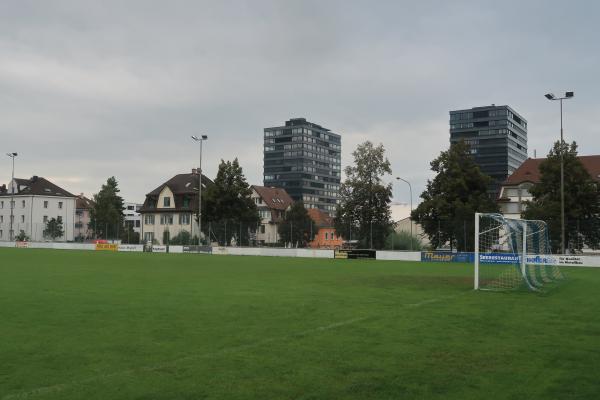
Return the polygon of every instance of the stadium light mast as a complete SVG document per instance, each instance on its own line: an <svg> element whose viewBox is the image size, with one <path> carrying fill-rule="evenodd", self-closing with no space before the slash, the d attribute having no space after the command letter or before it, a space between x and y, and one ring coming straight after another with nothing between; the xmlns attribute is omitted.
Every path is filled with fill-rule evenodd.
<svg viewBox="0 0 600 400"><path fill-rule="evenodd" d="M194 136L190 136L194 141L199 142L199 189L198 187L199 192L198 207L199 205L198 216L198 229L199 245L202 236L201 225L201 220L202 216L201 209L202 184L201 182L202 176L202 142L208 139L207 135L201 135L200 137Z"/></svg>
<svg viewBox="0 0 600 400"><path fill-rule="evenodd" d="M15 158L19 155L15 152L11 152L13 153L6 153L8 157L12 158L12 163L11 186L11 196L10 219L10 231L9 233L10 241L13 241L14 237L13 223L14 217L14 192L15 188L14 181L14 170Z"/></svg>
<svg viewBox="0 0 600 400"><path fill-rule="evenodd" d="M556 97L553 93L549 93L544 96L551 101L560 101L560 186L561 208L561 252L564 256L565 252L565 213L564 190L564 164L563 145L564 141L563 136L563 100L570 99L574 97L574 91L567 91L563 97Z"/></svg>
<svg viewBox="0 0 600 400"><path fill-rule="evenodd" d="M400 177L396 177L397 180L405 182L409 187L410 199L410 203L411 215L409 216L410 224L410 230L411 234L410 243L410 249L412 252L413 248L413 225L412 216L413 206L412 197L413 199L412 192L412 187L409 181L406 180Z"/></svg>

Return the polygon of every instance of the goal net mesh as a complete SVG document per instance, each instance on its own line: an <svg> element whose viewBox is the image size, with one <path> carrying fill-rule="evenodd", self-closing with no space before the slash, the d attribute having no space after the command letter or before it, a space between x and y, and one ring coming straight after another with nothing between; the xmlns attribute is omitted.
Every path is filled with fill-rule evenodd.
<svg viewBox="0 0 600 400"><path fill-rule="evenodd" d="M475 233L479 238L475 256L479 258L476 287L480 289L495 290L525 289L538 291L546 289L556 282L562 280L563 276L553 257L547 257L551 252L547 224L543 221L510 219L498 214L479 214L479 230ZM538 255L541 257L527 257L527 255Z"/></svg>

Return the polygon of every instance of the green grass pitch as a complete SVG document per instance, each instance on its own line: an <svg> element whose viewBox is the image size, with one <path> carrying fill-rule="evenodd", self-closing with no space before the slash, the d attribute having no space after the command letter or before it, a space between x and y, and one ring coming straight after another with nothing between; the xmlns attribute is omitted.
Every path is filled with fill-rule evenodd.
<svg viewBox="0 0 600 400"><path fill-rule="evenodd" d="M0 249L0 400L23 399L405 399L600 399L600 270L581 268L562 269L569 281L547 294L473 292L471 265L344 260L65 251L22 249Z"/></svg>

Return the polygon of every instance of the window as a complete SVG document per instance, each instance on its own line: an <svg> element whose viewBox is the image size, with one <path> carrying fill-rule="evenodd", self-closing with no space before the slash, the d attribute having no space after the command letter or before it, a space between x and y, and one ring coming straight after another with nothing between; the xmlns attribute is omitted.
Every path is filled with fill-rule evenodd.
<svg viewBox="0 0 600 400"><path fill-rule="evenodd" d="M46 215L44 216L43 217L43 222L46 223L48 222L48 216Z"/></svg>
<svg viewBox="0 0 600 400"><path fill-rule="evenodd" d="M140 227L140 220L136 220L135 223L135 227L138 228Z"/></svg>
<svg viewBox="0 0 600 400"><path fill-rule="evenodd" d="M4 221L4 216L2 215L0 215L0 223L3 223Z"/></svg>
<svg viewBox="0 0 600 400"><path fill-rule="evenodd" d="M4 231L0 230L0 238L4 237L3 236L3 232Z"/></svg>
<svg viewBox="0 0 600 400"><path fill-rule="evenodd" d="M160 224L163 225L173 225L173 214L162 214L160 218Z"/></svg>
<svg viewBox="0 0 600 400"><path fill-rule="evenodd" d="M4 208L4 201L0 201L0 208Z"/></svg>
<svg viewBox="0 0 600 400"><path fill-rule="evenodd" d="M26 204L25 200L22 200L22 208L25 208L25 202Z"/></svg>
<svg viewBox="0 0 600 400"><path fill-rule="evenodd" d="M21 215L21 223L25 223L25 216L23 215Z"/></svg>
<svg viewBox="0 0 600 400"><path fill-rule="evenodd" d="M265 225L261 225L260 228L260 233L264 234L265 232Z"/></svg>
<svg viewBox="0 0 600 400"><path fill-rule="evenodd" d="M166 207L170 207L170 197L164 197L163 200L163 206Z"/></svg>
<svg viewBox="0 0 600 400"><path fill-rule="evenodd" d="M57 216L57 220L59 223L62 222L62 216Z"/></svg>
<svg viewBox="0 0 600 400"><path fill-rule="evenodd" d="M134 206L133 205L129 205L128 207L127 205L127 210L134 210Z"/></svg>
<svg viewBox="0 0 600 400"><path fill-rule="evenodd" d="M190 224L190 214L180 214L180 224L182 225L186 225Z"/></svg>
<svg viewBox="0 0 600 400"><path fill-rule="evenodd" d="M145 215L144 218L144 224L149 225L154 225L155 221L155 216L153 215Z"/></svg>
<svg viewBox="0 0 600 400"><path fill-rule="evenodd" d="M144 235L144 240L149 243L152 243L154 238L154 233L152 232L145 232Z"/></svg>
<svg viewBox="0 0 600 400"><path fill-rule="evenodd" d="M44 208L46 208L47 210L48 206L48 201L44 201L44 205L43 203Z"/></svg>
<svg viewBox="0 0 600 400"><path fill-rule="evenodd" d="M58 208L61 209L63 208L63 202L58 202Z"/></svg>

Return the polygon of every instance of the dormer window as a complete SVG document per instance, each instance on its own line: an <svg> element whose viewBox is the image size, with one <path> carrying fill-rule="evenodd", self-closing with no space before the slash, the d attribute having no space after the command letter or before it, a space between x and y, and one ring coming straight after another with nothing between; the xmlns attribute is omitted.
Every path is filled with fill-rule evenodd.
<svg viewBox="0 0 600 400"><path fill-rule="evenodd" d="M170 207L170 202L171 198L169 197L164 197L163 200L163 206L166 207Z"/></svg>

